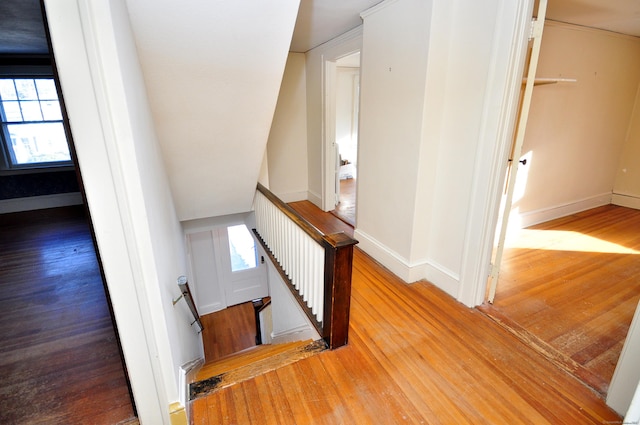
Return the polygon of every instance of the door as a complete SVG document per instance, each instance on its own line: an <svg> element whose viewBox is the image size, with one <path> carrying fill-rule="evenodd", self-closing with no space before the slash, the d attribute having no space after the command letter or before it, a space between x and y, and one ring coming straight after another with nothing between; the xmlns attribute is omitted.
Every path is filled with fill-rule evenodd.
<svg viewBox="0 0 640 425"><path fill-rule="evenodd" d="M516 132L507 170L507 175L505 185L505 191L502 203L501 219L496 244L494 259L489 278L487 301L493 303L499 278L499 273L501 265L509 218L512 206L517 174L520 163L522 146L524 140L530 105L532 96L541 44L547 5L547 0L540 0L536 16L532 23L531 37L532 43L527 74L525 79Z"/></svg>
<svg viewBox="0 0 640 425"><path fill-rule="evenodd" d="M222 249L227 254L222 256L223 274L223 288L227 306L235 305L256 299L265 297L269 295L264 254L245 224L238 224L219 229Z"/></svg>
<svg viewBox="0 0 640 425"><path fill-rule="evenodd" d="M187 243L190 260L190 274L189 279L196 306L200 314L204 315L218 311L230 306L268 296L269 292L266 268L263 260L265 256L248 229L244 224L229 224L187 234Z"/></svg>

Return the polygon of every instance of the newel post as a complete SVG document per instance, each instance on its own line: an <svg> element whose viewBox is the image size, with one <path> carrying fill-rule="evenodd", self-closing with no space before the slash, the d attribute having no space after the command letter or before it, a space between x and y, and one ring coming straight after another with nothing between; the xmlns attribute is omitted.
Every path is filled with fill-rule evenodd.
<svg viewBox="0 0 640 425"><path fill-rule="evenodd" d="M354 245L359 242L343 233L336 233L322 236L325 248L324 291L324 303L323 338L331 350L347 344L348 338L349 316L351 292L351 283Z"/></svg>

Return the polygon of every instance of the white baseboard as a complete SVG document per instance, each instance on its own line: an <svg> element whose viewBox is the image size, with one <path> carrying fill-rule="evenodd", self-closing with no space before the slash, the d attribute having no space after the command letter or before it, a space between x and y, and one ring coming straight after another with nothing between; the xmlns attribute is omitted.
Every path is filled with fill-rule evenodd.
<svg viewBox="0 0 640 425"><path fill-rule="evenodd" d="M425 279L457 300L459 296L460 282L460 276L452 271L441 265L430 260L426 265Z"/></svg>
<svg viewBox="0 0 640 425"><path fill-rule="evenodd" d="M219 311L223 310L227 307L221 302L216 302L210 304L199 306L196 307L200 316L202 316Z"/></svg>
<svg viewBox="0 0 640 425"><path fill-rule="evenodd" d="M519 227L524 228L565 216L601 206L610 204L612 201L612 193L606 193L565 204L537 210L518 214L510 219L510 227L513 221L519 221Z"/></svg>
<svg viewBox="0 0 640 425"><path fill-rule="evenodd" d="M615 205L636 209L640 209L640 197L620 194L615 194L614 192L611 203Z"/></svg>
<svg viewBox="0 0 640 425"><path fill-rule="evenodd" d="M356 229L353 236L359 241L358 247L376 260L405 282L410 283L425 279L436 286L454 297L457 297L460 281L460 276L437 263L429 260L425 260L418 263L410 264L399 255L386 247L381 243L363 231Z"/></svg>
<svg viewBox="0 0 640 425"><path fill-rule="evenodd" d="M271 345L300 341L311 340L315 341L321 338L317 331L310 325L304 325L299 327L282 332L278 333L271 333Z"/></svg>
<svg viewBox="0 0 640 425"><path fill-rule="evenodd" d="M307 199L315 205L322 209L322 199L320 195L311 191L307 191Z"/></svg>
<svg viewBox="0 0 640 425"><path fill-rule="evenodd" d="M80 192L68 193L37 196L0 200L0 214L18 212L75 205L81 205L83 202Z"/></svg>
<svg viewBox="0 0 640 425"><path fill-rule="evenodd" d="M196 374L205 362L204 358L199 358L185 364L180 367L179 372L180 404L187 407L189 399L189 386L195 377Z"/></svg>

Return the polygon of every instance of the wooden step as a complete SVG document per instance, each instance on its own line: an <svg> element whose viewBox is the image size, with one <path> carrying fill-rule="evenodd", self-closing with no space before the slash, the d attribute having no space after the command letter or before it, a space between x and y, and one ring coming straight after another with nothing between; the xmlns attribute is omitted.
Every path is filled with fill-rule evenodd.
<svg viewBox="0 0 640 425"><path fill-rule="evenodd" d="M322 340L315 341L308 340L274 345L269 344L252 347L203 365L196 375L195 381L190 384L190 401L218 390L246 380L286 365L291 364L320 352L326 350L326 343Z"/></svg>

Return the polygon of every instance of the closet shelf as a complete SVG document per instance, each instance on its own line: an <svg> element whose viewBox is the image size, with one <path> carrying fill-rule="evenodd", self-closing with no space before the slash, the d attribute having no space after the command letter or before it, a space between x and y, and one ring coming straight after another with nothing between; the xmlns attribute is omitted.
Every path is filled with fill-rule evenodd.
<svg viewBox="0 0 640 425"><path fill-rule="evenodd" d="M576 83L577 81L576 79L568 78L535 78L534 83L534 85L544 85L548 84L565 83ZM523 84L527 83L527 77L523 78Z"/></svg>

